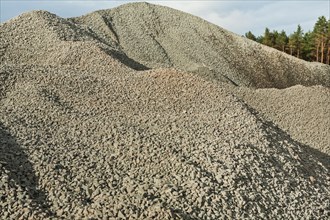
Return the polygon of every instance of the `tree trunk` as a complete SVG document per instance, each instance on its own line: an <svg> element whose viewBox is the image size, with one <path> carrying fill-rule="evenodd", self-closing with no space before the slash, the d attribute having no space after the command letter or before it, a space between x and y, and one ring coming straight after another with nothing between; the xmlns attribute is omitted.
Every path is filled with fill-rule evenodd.
<svg viewBox="0 0 330 220"><path fill-rule="evenodd" d="M316 49L316 62L319 62L319 45L320 45L318 42Z"/></svg>
<svg viewBox="0 0 330 220"><path fill-rule="evenodd" d="M324 54L325 44L322 40L321 47L321 63L324 63Z"/></svg>
<svg viewBox="0 0 330 220"><path fill-rule="evenodd" d="M329 66L330 62L330 45L327 50L327 62L326 62Z"/></svg>

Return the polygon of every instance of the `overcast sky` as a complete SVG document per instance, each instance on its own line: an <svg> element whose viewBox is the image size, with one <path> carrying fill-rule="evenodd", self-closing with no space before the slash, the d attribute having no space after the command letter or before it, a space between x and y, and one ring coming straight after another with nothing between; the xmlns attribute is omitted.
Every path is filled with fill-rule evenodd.
<svg viewBox="0 0 330 220"><path fill-rule="evenodd" d="M330 0L300 0L296 1L292 0L244 0L246 1L232 0L194 1L178 1L172 0L170 1L146 1L151 3L168 6L174 8L199 16L226 29L241 35L250 30L257 35L261 35L264 31L265 27L275 30L281 31L283 29L289 33L293 32L299 23L305 31L311 30L316 21L319 16L324 15L329 19L330 13ZM39 1L25 0L18 1L12 0L0 0L1 8L1 22L5 21L27 11L40 9L49 11L63 17L70 17L82 15L95 10L115 7L132 1L116 1L112 0L104 1L97 0L91 1L86 0L82 1L74 0L69 1L65 0L43 0Z"/></svg>

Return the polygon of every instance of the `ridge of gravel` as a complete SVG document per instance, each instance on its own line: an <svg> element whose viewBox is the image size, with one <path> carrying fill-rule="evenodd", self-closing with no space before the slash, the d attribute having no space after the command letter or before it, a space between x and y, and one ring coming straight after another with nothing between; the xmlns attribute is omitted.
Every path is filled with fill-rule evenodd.
<svg viewBox="0 0 330 220"><path fill-rule="evenodd" d="M330 214L330 190L329 154L323 154L315 148L326 149L326 132L313 130L315 136L302 134L285 120L291 120L301 126L307 123L303 131L307 134L309 126L327 129L328 121L321 121L328 113L328 87L294 87L283 90L255 90L229 84L257 87L285 87L299 83L328 85L328 66L304 62L246 40L196 17L175 10L143 3L130 4L111 10L99 11L80 18L64 19L45 11L29 12L2 24L0 30L0 218L11 219L252 219L260 218L275 219L326 219ZM243 69L240 55L251 51L260 55L250 55ZM188 29L193 32L190 38L185 35ZM272 107L271 98L280 102ZM196 34L203 40L196 42ZM279 110L279 114L270 112Z"/></svg>
<svg viewBox="0 0 330 220"><path fill-rule="evenodd" d="M256 90L242 87L232 89L233 92L240 97L250 106L262 113L268 120L272 121L280 126L280 128L291 134L294 139L321 151L329 156L330 154L330 90L329 88L320 86L306 87L299 85L285 89L258 89Z"/></svg>
<svg viewBox="0 0 330 220"><path fill-rule="evenodd" d="M330 86L330 69L329 65L307 62L241 37L196 17L170 8L144 3L135 3L108 10L102 10L77 18L64 19L45 11L31 11L1 24L0 59L2 63L32 63L36 62L62 65L79 61L79 57L73 61L69 58L80 53L71 53L66 49L71 45L84 44L85 51L82 56L93 58L86 50L100 50L119 63L136 70L146 70L151 68L172 67L197 74L208 80L212 80L229 83L236 85L260 88L285 88L299 84L307 86L316 85ZM57 54L55 57L48 58L48 54ZM62 44L63 46L58 48L58 44Z"/></svg>
<svg viewBox="0 0 330 220"><path fill-rule="evenodd" d="M0 27L0 34L1 38L0 47L0 62L6 64L32 64L39 63L45 65L62 66L60 65L75 66L84 69L94 68L95 64L104 68L111 68L115 70L129 71L132 69L142 70L147 68L142 65L129 58L126 54L122 52L116 43L109 41L105 42L90 29L85 26L76 24L46 11L32 11L23 14L7 22L2 23Z"/></svg>
<svg viewBox="0 0 330 220"><path fill-rule="evenodd" d="M269 47L262 45L223 29L200 18L168 7L144 3L131 3L107 10L101 10L76 18L68 19L75 23L87 25L96 33L104 39L112 40L115 38L106 36L115 34L116 40L126 54L136 61L150 68L169 67L175 67L185 71L192 72L204 77L209 80L216 80L222 82L230 82L235 85L262 88L285 88L299 84L308 86L319 85L330 87L330 66L319 63L312 63L304 61Z"/></svg>
<svg viewBox="0 0 330 220"><path fill-rule="evenodd" d="M148 219L172 219L267 218L324 218L329 215L329 170L315 155L306 153L306 149L270 122L266 122L252 110L224 89L192 75L167 69L147 71L130 77L105 75L92 74L89 70L85 74L69 69L31 65L7 67L6 72L10 72L5 95L0 100L1 144L1 194L0 213L6 218L21 217L35 219L53 218L98 219L104 217L116 219Z"/></svg>

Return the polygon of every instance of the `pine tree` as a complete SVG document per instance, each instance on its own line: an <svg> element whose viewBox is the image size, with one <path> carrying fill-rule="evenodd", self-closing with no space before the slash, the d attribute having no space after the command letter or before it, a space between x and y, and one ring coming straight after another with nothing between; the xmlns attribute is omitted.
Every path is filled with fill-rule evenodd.
<svg viewBox="0 0 330 220"><path fill-rule="evenodd" d="M293 55L295 48L295 42L293 34L292 33L289 37L289 40L288 45L290 49L290 55Z"/></svg>
<svg viewBox="0 0 330 220"><path fill-rule="evenodd" d="M297 52L297 56L299 59L300 55L303 45L303 31L300 25L299 24L295 33L294 31L295 41L295 45Z"/></svg>
<svg viewBox="0 0 330 220"><path fill-rule="evenodd" d="M258 40L257 39L255 35L250 31L246 33L245 32L245 37L254 41Z"/></svg>
<svg viewBox="0 0 330 220"><path fill-rule="evenodd" d="M320 16L322 17L319 17L314 27L313 32L314 43L316 50L316 61L319 62L324 62L325 52L327 37L326 38L327 34L328 24L326 19L324 16Z"/></svg>
<svg viewBox="0 0 330 220"><path fill-rule="evenodd" d="M277 49L281 49L280 48L277 44L277 39L279 36L279 35L278 31L274 30L272 30L274 31L270 33L271 41L271 46Z"/></svg>
<svg viewBox="0 0 330 220"><path fill-rule="evenodd" d="M267 28L266 27L262 41L263 44L271 47L272 45L272 37L269 29Z"/></svg>
<svg viewBox="0 0 330 220"><path fill-rule="evenodd" d="M279 49L283 52L285 52L285 49L288 42L288 38L286 33L283 29L276 39L276 45L278 46L278 50Z"/></svg>
<svg viewBox="0 0 330 220"><path fill-rule="evenodd" d="M330 62L330 18L328 21L327 36L327 46L328 44L327 51L327 62L326 62L329 66Z"/></svg>
<svg viewBox="0 0 330 220"><path fill-rule="evenodd" d="M257 42L263 44L263 41L264 37L262 36L258 36L256 39Z"/></svg>
<svg viewBox="0 0 330 220"><path fill-rule="evenodd" d="M291 34L289 39L290 53L291 55L295 54L299 59L301 52L301 51L303 44L303 31L300 25L298 25L297 30L292 34Z"/></svg>
<svg viewBox="0 0 330 220"><path fill-rule="evenodd" d="M303 37L302 57L302 59L309 61L312 61L315 56L314 43L313 45L312 36L313 38L312 32L309 31L305 33Z"/></svg>
<svg viewBox="0 0 330 220"><path fill-rule="evenodd" d="M313 61L325 63L330 65L330 20L326 20L325 16L320 16L315 24L312 32L308 31L308 32L304 34L302 29L299 24L296 31L288 36L283 29L280 33L275 30L270 32L269 28L265 28L265 31L263 35L257 37L250 31L245 34L246 37L259 43L269 46L298 57L308 61Z"/></svg>

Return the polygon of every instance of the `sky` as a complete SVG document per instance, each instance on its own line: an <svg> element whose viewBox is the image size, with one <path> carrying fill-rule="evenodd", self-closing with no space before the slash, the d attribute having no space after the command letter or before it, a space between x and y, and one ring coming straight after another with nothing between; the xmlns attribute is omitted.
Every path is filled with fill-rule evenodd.
<svg viewBox="0 0 330 220"><path fill-rule="evenodd" d="M312 29L318 17L324 15L328 20L330 16L330 0L235 0L215 0L211 1L203 0L196 1L184 0L181 1L169 0L167 1L146 1L151 3L170 7L193 14L235 33L242 35L250 30L256 35L262 35L266 26L271 30L284 30L288 33L292 33L296 28L299 23L305 32ZM85 0L41 0L37 1L29 0L22 0L18 1L12 0L0 0L1 11L0 18L2 23L24 12L35 10L46 10L56 14L62 17L71 17L78 16L100 9L112 8L133 1L115 0L101 1L103 0L95 0L91 1Z"/></svg>

